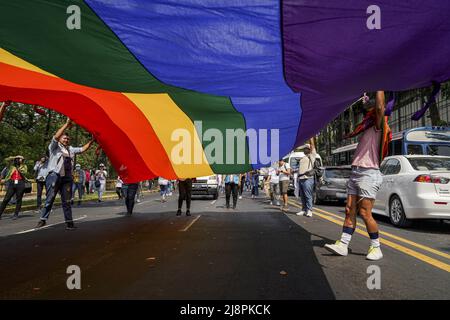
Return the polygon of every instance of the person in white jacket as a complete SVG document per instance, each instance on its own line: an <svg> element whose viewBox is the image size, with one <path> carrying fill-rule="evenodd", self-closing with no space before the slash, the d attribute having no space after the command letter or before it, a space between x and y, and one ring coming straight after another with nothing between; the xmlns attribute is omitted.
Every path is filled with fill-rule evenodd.
<svg viewBox="0 0 450 320"><path fill-rule="evenodd" d="M96 170L95 176L96 180L96 185L98 193L98 202L102 202L102 197L106 189L106 183L108 175L106 169L105 171L105 166L102 162L99 166L99 170Z"/></svg>

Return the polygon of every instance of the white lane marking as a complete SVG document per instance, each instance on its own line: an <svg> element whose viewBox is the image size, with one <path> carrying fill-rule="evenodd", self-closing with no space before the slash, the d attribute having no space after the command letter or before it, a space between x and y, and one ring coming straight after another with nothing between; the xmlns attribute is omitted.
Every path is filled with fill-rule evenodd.
<svg viewBox="0 0 450 320"><path fill-rule="evenodd" d="M27 230L22 231L15 234L22 234L44 229L49 228L49 227L65 223L64 221L62 222L61 222L44 226L40 228L35 228ZM81 220L87 218L87 215L85 215L79 218L73 219L73 221L76 221Z"/></svg>
<svg viewBox="0 0 450 320"><path fill-rule="evenodd" d="M213 200L211 203L211 205L215 204L217 200Z"/></svg>
<svg viewBox="0 0 450 320"><path fill-rule="evenodd" d="M185 232L198 220L201 216L202 215L198 215L195 219L188 224L184 229L178 230L181 232Z"/></svg>

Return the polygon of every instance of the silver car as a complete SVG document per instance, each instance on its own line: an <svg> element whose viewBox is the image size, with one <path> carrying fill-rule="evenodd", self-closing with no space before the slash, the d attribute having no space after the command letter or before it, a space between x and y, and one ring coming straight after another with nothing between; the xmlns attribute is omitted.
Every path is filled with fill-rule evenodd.
<svg viewBox="0 0 450 320"><path fill-rule="evenodd" d="M323 173L321 177L317 180L315 185L314 200L314 204L320 204L326 201L339 201L343 202L346 200L347 194L346 186L351 174L351 166L327 166L321 168Z"/></svg>

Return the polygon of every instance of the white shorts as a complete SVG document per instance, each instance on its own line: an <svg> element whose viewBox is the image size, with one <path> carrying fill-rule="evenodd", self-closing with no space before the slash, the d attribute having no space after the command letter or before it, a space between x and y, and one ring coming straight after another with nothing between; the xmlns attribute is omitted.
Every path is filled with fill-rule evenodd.
<svg viewBox="0 0 450 320"><path fill-rule="evenodd" d="M347 195L356 195L362 198L375 199L382 182L382 176L379 169L365 168L352 166L352 172L347 184Z"/></svg>

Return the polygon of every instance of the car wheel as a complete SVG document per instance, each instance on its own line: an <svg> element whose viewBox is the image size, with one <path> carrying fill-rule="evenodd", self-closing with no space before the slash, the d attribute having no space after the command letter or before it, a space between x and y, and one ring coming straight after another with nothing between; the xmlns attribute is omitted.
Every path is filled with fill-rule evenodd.
<svg viewBox="0 0 450 320"><path fill-rule="evenodd" d="M411 221L408 219L406 217L401 200L398 196L395 195L391 197L389 205L389 217L392 224L398 227L407 227L411 225Z"/></svg>

